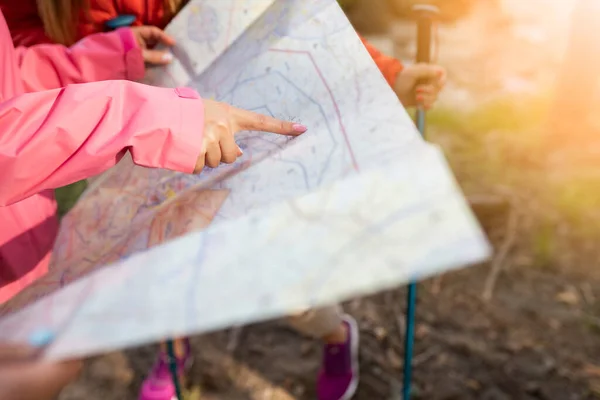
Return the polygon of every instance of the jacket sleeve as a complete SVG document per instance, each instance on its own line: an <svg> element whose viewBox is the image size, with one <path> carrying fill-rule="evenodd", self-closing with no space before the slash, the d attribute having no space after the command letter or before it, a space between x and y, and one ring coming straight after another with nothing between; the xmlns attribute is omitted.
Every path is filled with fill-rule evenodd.
<svg viewBox="0 0 600 400"><path fill-rule="evenodd" d="M395 58L391 57L385 55L368 42L362 37L360 37L364 45L372 58L383 75L390 86L394 86L396 79L398 75L402 70L403 66L401 62Z"/></svg>
<svg viewBox="0 0 600 400"><path fill-rule="evenodd" d="M113 32L91 35L78 42L71 47L53 44L44 44L28 47L20 47L16 49L16 57L20 72L20 77L27 92L39 91L63 87L69 84L121 79L138 80L144 77L145 68L141 50L131 30L126 27Z"/></svg>
<svg viewBox="0 0 600 400"><path fill-rule="evenodd" d="M193 172L201 147L204 123L204 112L203 103L197 93L188 88L171 89L154 87L127 81L108 81L68 86L64 88L21 95L0 104L0 207L17 202L43 190L57 188L100 173L117 163L126 151L130 151L135 164L147 167L163 168L188 173Z"/></svg>

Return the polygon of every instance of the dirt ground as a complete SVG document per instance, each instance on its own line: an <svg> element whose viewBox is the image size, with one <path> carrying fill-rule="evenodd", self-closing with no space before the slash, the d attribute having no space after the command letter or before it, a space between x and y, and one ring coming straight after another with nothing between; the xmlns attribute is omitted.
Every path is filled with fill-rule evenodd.
<svg viewBox="0 0 600 400"><path fill-rule="evenodd" d="M438 400L465 399L503 400L530 399L564 400L600 398L600 291L600 278L570 275L548 268L533 268L513 255L498 281L491 301L482 301L483 283L489 275L490 266L473 267L422 283L420 287L414 370L415 383L414 398ZM313 340L299 336L281 320L193 338L195 362L190 375L190 385L202 389L201 399L270 400L315 399L314 385L320 357L320 345ZM402 368L405 288L346 303L345 310L359 320L361 332L360 360L361 380L356 400L400 399ZM65 391L60 400L122 400L135 398L142 376L149 369L157 350L151 346L120 353L110 354L90 361L81 379Z"/></svg>
<svg viewBox="0 0 600 400"><path fill-rule="evenodd" d="M597 259L565 269L548 262L542 265L533 261L529 249L517 245L504 262L491 300L482 300L485 282L490 273L491 265L477 266L424 282L419 287L418 321L414 368L414 398L433 400L497 400L542 399L551 400L600 399L600 270ZM320 346L312 340L299 336L283 322L277 321L193 338L195 361L189 378L193 387L199 388L203 400L292 400L315 399L314 385L320 357ZM539 27L520 27L510 41L499 32L485 45L473 42L486 22L477 15L454 26L441 29L440 62L448 67L451 81L444 103L471 103L499 90L530 90L532 73L538 86L550 78L534 72L540 62L557 63L553 51L535 53L536 60L526 59L532 48L540 45ZM356 400L400 399L402 370L405 288L346 303L345 310L359 320L361 332L360 360L361 378ZM141 380L155 357L156 347L146 347L99 357L89 362L80 380L63 393L61 400L109 400L134 399ZM497 250L501 250L507 234L504 221L507 216L499 212L496 222L481 218ZM524 20L529 21L525 3L535 6L529 1L505 1ZM397 50L404 56L411 51L399 45L407 29L401 25L394 28ZM479 57L492 57L482 68L469 62L469 49L479 51ZM564 13L559 10L548 21L554 27L558 26ZM527 47L513 45L529 40ZM494 24L502 25L502 18L496 18ZM474 76L482 78L473 86ZM545 1L557 5L561 0ZM494 73L502 68L508 73Z"/></svg>

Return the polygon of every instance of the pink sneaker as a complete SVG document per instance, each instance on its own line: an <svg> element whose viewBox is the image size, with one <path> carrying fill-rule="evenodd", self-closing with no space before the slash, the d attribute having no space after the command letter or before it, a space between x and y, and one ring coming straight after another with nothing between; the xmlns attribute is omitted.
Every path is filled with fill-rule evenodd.
<svg viewBox="0 0 600 400"><path fill-rule="evenodd" d="M317 394L318 400L350 400L355 393L358 385L359 377L358 349L359 339L359 332L356 321L350 315L344 315L343 320L348 329L348 339L345 344L334 345L328 344L324 346L323 361L322 369L319 374L317 385Z"/></svg>
<svg viewBox="0 0 600 400"><path fill-rule="evenodd" d="M144 381L141 387L138 400L176 400L176 392L174 383L173 383L169 367L168 359L168 355L161 351L158 358L149 375ZM184 342L185 350L185 356L181 359L177 359L178 372L180 376L183 376L191 363L191 350L189 340L185 338Z"/></svg>

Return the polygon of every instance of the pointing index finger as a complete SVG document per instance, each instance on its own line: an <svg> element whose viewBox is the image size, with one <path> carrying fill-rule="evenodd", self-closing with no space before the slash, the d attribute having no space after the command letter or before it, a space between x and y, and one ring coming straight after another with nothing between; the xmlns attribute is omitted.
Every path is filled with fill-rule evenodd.
<svg viewBox="0 0 600 400"><path fill-rule="evenodd" d="M308 129L303 125L289 121L284 121L268 116L237 108L231 108L232 116L236 127L238 131L242 130L261 131L285 135L296 136L305 132Z"/></svg>

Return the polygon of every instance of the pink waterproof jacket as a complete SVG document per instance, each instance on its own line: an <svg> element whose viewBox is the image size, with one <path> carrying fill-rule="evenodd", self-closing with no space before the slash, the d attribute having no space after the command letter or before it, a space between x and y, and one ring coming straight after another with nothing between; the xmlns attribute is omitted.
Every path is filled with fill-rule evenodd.
<svg viewBox="0 0 600 400"><path fill-rule="evenodd" d="M8 300L33 281L47 272L53 244L58 228L53 189L98 174L116 164L126 151L130 151L134 162L141 166L165 168L188 173L193 171L201 146L204 122L203 104L199 96L189 89L169 89L152 87L124 80L142 78L144 68L141 52L130 29L123 29L111 33L92 35L69 48L57 45L44 45L14 49L4 16L0 13L0 169L0 304Z"/></svg>

